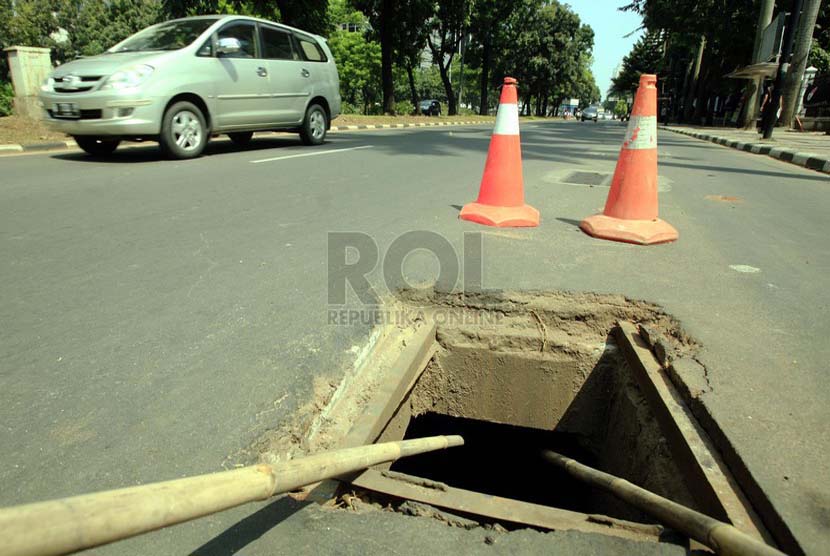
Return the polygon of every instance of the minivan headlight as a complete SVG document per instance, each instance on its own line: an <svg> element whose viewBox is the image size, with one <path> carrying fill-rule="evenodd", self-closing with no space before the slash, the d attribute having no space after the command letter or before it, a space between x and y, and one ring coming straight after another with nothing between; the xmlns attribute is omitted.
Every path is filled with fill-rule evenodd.
<svg viewBox="0 0 830 556"><path fill-rule="evenodd" d="M52 77L48 77L42 82L41 87L41 91L46 92L53 92L54 83L54 79Z"/></svg>
<svg viewBox="0 0 830 556"><path fill-rule="evenodd" d="M154 69L152 66L142 64L129 67L125 69L116 72L107 78L101 89L124 89L136 87L140 85L153 73Z"/></svg>

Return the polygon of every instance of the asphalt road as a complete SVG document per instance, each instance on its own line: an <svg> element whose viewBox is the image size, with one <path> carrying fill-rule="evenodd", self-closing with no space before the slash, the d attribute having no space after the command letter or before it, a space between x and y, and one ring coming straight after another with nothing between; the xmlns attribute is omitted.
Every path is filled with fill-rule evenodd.
<svg viewBox="0 0 830 556"><path fill-rule="evenodd" d="M433 230L460 248L463 231L484 231L484 286L490 288L568 289L620 293L662 304L702 343L713 394L707 399L712 411L807 551L816 553L830 541L830 435L828 309L830 178L764 157L743 153L666 132L660 133L661 216L681 231L678 243L643 248L591 239L575 228L580 219L602 208L608 188L568 185L561 180L572 170L612 172L623 130L617 123L533 122L522 125L526 198L542 212L541 227L497 231L457 220L458 207L476 197L490 133L489 126L339 133L320 149L306 149L293 137L260 138L247 150L218 142L198 161L162 161L154 147L125 148L109 159L93 159L76 152L0 157L0 346L0 504L7 505L217 470L245 459L245 449L264 432L279 425L311 396L315 377L340 378L369 332L365 326L326 326L326 232L361 230L384 247L406 230ZM243 546L266 554L274 527L252 527L280 512L247 507L130 541L107 553L232 553ZM407 266L412 280L431 278L431 266ZM295 532L316 533L305 521ZM738 197L728 203L711 196Z"/></svg>

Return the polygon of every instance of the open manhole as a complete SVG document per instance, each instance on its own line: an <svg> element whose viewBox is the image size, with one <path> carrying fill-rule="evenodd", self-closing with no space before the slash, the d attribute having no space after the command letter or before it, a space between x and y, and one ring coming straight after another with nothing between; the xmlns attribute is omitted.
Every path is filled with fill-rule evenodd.
<svg viewBox="0 0 830 556"><path fill-rule="evenodd" d="M599 172L576 171L570 173L562 179L562 182L570 184L593 186L610 186L610 174Z"/></svg>
<svg viewBox="0 0 830 556"><path fill-rule="evenodd" d="M712 443L683 406L666 376L671 373L655 357L644 337L657 347L665 364L671 356L687 362L698 347L670 316L654 305L611 295L561 293L460 296L409 291L400 308L418 316L411 326L396 325L384 348L379 340L376 361L371 352L362 365L381 371L387 377L377 385L372 399L351 416L346 446L443 434L462 434L465 446L404 459L368 470L351 479L346 490L387 497L381 505L395 508L393 501L416 501L480 523L498 523L509 529L529 527L544 530L576 530L655 542L665 541L667 532L653 518L601 491L586 486L542 461L541 450L549 448L719 519L728 520L752 535L769 537ZM631 321L644 326L642 334ZM393 340L403 332L406 340ZM361 390L356 396L371 397Z"/></svg>

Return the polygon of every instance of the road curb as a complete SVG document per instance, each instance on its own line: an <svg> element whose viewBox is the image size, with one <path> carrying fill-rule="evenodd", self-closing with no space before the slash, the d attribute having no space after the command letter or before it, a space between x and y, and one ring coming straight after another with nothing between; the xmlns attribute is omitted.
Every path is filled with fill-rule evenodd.
<svg viewBox="0 0 830 556"><path fill-rule="evenodd" d="M661 129L707 141L720 145L755 154L764 155L810 169L825 173L830 174L830 158L813 153L797 151L789 148L773 146L767 143L747 142L733 140L715 135L674 128L661 125Z"/></svg>
<svg viewBox="0 0 830 556"><path fill-rule="evenodd" d="M62 150L74 148L78 145L73 141L60 141L58 142L54 142L24 145L20 144L8 144L0 145L0 155L25 152L32 152L56 150Z"/></svg>
<svg viewBox="0 0 830 556"><path fill-rule="evenodd" d="M453 126L481 124L493 123L486 120L484 121L433 122L427 123L375 124L369 124L342 126L332 126L329 131L346 131L399 128L420 127ZM73 141L55 142L25 145L19 144L8 144L0 145L0 155L42 151L61 150L76 148L77 144Z"/></svg>

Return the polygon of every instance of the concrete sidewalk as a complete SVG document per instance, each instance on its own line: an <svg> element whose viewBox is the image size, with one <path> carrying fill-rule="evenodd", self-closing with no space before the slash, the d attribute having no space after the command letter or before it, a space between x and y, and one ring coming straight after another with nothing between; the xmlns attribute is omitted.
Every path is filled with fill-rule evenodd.
<svg viewBox="0 0 830 556"><path fill-rule="evenodd" d="M772 140L763 140L760 134L755 131L731 128L711 128L669 125L662 128L671 131L752 153L764 155L807 168L830 174L830 136L817 132L798 132L775 129Z"/></svg>

